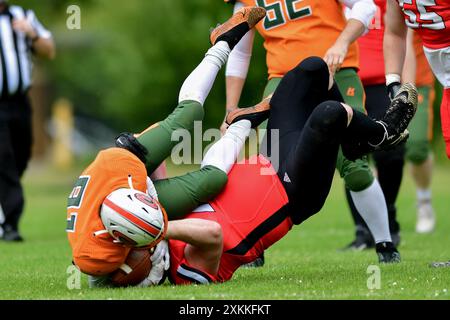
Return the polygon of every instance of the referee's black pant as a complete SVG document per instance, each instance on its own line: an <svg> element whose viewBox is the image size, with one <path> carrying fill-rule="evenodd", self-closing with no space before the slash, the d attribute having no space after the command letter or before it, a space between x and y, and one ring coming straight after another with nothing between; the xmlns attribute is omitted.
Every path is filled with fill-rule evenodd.
<svg viewBox="0 0 450 320"><path fill-rule="evenodd" d="M21 183L21 178L26 168L31 155L32 135L31 105L27 94L21 94L13 97L3 98L0 99L0 203L4 216L0 218L0 222L5 230L9 228L17 231L19 222L24 206L24 195Z"/></svg>

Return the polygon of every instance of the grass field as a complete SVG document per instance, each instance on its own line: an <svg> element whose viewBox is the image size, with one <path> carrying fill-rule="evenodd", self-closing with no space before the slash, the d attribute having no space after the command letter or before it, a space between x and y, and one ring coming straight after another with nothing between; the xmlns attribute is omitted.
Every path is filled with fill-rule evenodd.
<svg viewBox="0 0 450 320"><path fill-rule="evenodd" d="M31 168L24 179L27 202L26 210L21 226L26 241L22 244L8 244L0 242L0 299L205 299L409 299L450 299L450 268L430 268L429 263L436 261L450 261L450 167L436 167L433 188L434 201L438 222L436 231L429 235L419 235L414 232L415 218L415 194L410 176L406 173L398 203L402 242L400 249L403 260L402 264L381 266L381 289L369 290L367 286L368 275L367 268L371 265L378 265L375 251L341 253L336 250L351 241L353 233L351 221L343 195L342 181L336 178L330 196L323 211L295 229L266 253L266 266L256 269L240 269L231 281L225 284L205 286L172 286L167 283L160 287L141 289L140 288L88 290L86 277L82 276L81 289L69 290L67 286L68 275L66 271L71 264L70 252L65 232L66 216L65 209L66 197L78 172L66 173L40 168Z"/></svg>

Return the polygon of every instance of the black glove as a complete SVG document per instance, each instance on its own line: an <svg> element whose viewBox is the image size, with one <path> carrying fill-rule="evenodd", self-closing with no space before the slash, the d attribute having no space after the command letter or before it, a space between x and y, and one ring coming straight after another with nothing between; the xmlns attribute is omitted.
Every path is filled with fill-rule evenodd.
<svg viewBox="0 0 450 320"><path fill-rule="evenodd" d="M387 89L390 100L392 101L395 97L399 90L401 86L401 83L399 82L393 82L387 86Z"/></svg>

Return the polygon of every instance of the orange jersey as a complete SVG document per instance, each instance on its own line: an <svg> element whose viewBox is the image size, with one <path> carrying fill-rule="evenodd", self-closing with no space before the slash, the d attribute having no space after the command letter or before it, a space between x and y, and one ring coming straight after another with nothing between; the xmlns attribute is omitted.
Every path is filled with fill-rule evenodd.
<svg viewBox="0 0 450 320"><path fill-rule="evenodd" d="M416 32L414 32L413 42L416 58L416 86L430 86L434 85L435 78L432 71L430 67L427 59L423 50L423 44L420 35Z"/></svg>
<svg viewBox="0 0 450 320"><path fill-rule="evenodd" d="M129 188L128 177L131 176L134 189L144 192L148 189L146 185L147 173L145 166L137 157L127 150L118 148L112 148L99 152L96 158L82 174L77 181L68 199L67 219L68 223L67 231L70 244L72 248L73 260L82 272L93 275L105 275L111 273L123 264L128 254L130 249L119 244L113 243L113 239L107 233L95 236L95 232L105 229L101 220L99 212L103 201L112 191L122 188Z"/></svg>
<svg viewBox="0 0 450 320"><path fill-rule="evenodd" d="M307 0L299 1L277 0L238 0L247 6L261 6L267 10L267 17L255 27L265 40L264 44L267 54L266 59L269 75L269 79L283 76L306 58L314 56L324 57L329 48L333 46L335 42L347 24L342 5L338 0ZM355 42L349 48L348 54L342 67L359 68L358 53L358 47Z"/></svg>

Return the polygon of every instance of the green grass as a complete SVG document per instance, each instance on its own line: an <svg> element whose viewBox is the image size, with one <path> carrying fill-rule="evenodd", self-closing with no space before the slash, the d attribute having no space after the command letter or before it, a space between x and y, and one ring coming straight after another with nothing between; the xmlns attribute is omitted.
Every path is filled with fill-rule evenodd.
<svg viewBox="0 0 450 320"><path fill-rule="evenodd" d="M65 210L66 196L70 191L77 172L60 172L42 168L31 168L24 179L27 203L21 226L26 241L22 244L8 244L0 242L0 299L450 299L450 268L429 268L429 262L450 260L450 196L450 167L437 167L435 173L433 187L434 203L438 220L436 231L430 235L419 235L414 232L415 218L415 191L410 177L406 172L398 204L402 233L402 244L400 248L403 260L402 264L381 266L381 290L371 290L367 289L368 265L377 265L377 257L373 251L343 253L336 251L352 240L353 231L351 220L343 195L342 182L336 178L329 198L323 211L295 229L266 253L266 264L263 268L238 270L231 281L223 284L206 286L172 286L167 283L160 287L141 289L136 288L91 290L87 288L87 278L83 276L80 290L69 290L66 285L68 277L66 270L71 264L70 249L64 232L66 215Z"/></svg>

